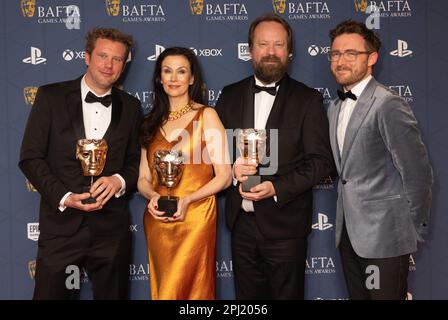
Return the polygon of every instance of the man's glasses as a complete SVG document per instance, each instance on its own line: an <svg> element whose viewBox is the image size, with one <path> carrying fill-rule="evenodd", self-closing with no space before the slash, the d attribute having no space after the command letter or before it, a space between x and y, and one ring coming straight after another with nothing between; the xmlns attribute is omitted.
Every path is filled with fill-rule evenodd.
<svg viewBox="0 0 448 320"><path fill-rule="evenodd" d="M342 56L343 56L346 61L351 62L356 60L359 54L370 54L373 52L364 51L348 50L343 52L337 51L330 51L328 54L328 60L332 62L339 61Z"/></svg>

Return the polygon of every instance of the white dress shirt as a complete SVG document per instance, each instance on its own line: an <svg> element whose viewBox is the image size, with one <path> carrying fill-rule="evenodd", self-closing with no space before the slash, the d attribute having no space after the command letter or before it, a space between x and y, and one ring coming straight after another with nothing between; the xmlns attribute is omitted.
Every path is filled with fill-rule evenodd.
<svg viewBox="0 0 448 320"><path fill-rule="evenodd" d="M260 91L254 95L254 129L265 129L267 121L273 105L276 96L271 95L265 91ZM243 199L242 204L242 209L247 212L254 212L253 201L245 199ZM265 85L255 77L255 84L260 86L271 87L275 87L275 83ZM236 179L234 179L234 185L236 185ZM274 199L276 202L276 198L274 195ZM277 91L278 93L278 86Z"/></svg>
<svg viewBox="0 0 448 320"><path fill-rule="evenodd" d="M106 107L99 102L87 103L85 99L89 91L98 96L99 97L105 96L111 94L111 89L106 92L105 94L101 95L96 94L94 90L89 87L86 82L84 76L81 80L81 87L82 109L84 126L86 137L86 139L102 139L110 125L112 113L112 106ZM122 196L125 192L126 184L124 179L118 174L113 174L120 179L122 187L114 196L118 197ZM64 202L72 192L69 192L64 195L59 204L59 209L61 212L65 210Z"/></svg>
<svg viewBox="0 0 448 320"><path fill-rule="evenodd" d="M351 116L356 104L357 100L356 101L349 98L346 98L343 102L342 100L340 111L338 117L337 135L337 139L340 155L342 155L345 136L346 130ZM358 99L361 94L372 77L373 76L369 75L355 86L351 91ZM344 92L348 92L347 91L344 87Z"/></svg>

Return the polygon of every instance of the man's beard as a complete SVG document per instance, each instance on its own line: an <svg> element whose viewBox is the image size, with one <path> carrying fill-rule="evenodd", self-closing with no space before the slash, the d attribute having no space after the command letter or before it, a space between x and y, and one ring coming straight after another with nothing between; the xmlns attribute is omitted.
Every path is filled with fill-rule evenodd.
<svg viewBox="0 0 448 320"><path fill-rule="evenodd" d="M288 62L284 63L276 56L265 56L258 62L253 61L254 72L256 77L264 83L267 84L279 81L283 77L287 70ZM275 64L267 64L264 62L275 62Z"/></svg>
<svg viewBox="0 0 448 320"><path fill-rule="evenodd" d="M367 68L363 69L357 69L353 70L349 68L347 68L340 66L342 67L337 67L335 71L331 71L337 83L342 86L345 87L351 86L356 84L366 77L367 73ZM342 70L349 71L350 73L348 76L344 77L340 76L339 78L337 75L337 71L339 71Z"/></svg>

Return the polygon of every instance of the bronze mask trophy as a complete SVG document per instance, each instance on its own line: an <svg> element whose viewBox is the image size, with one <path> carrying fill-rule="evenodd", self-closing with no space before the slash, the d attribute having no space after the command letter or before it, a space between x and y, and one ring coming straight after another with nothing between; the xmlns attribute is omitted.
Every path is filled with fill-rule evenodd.
<svg viewBox="0 0 448 320"><path fill-rule="evenodd" d="M264 156L266 151L266 130L262 129L241 129L238 131L237 142L237 146L241 156L251 163L259 164ZM245 192L249 192L252 187L261 183L261 177L258 175L249 175L247 180L242 183L242 190Z"/></svg>
<svg viewBox="0 0 448 320"><path fill-rule="evenodd" d="M107 143L105 139L81 139L77 141L76 158L80 161L82 168L84 176L90 176L90 186L83 186L82 192L85 193L85 192L90 193L90 189L93 184L93 177L98 176L102 173L105 165L108 147ZM83 204L87 204L96 203L96 198L90 197L82 201Z"/></svg>
<svg viewBox="0 0 448 320"><path fill-rule="evenodd" d="M183 159L181 151L165 150L157 150L154 154L154 166L157 173L158 181L159 185L166 187L168 195L166 196L161 196L158 201L158 210L166 212L162 217L172 217L177 210L177 205L179 198L171 195L172 188L176 187L181 179L184 167Z"/></svg>

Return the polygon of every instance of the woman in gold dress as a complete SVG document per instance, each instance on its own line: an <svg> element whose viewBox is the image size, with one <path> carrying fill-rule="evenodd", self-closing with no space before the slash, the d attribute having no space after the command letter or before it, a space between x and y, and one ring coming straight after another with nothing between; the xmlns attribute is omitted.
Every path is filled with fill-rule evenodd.
<svg viewBox="0 0 448 320"><path fill-rule="evenodd" d="M153 78L154 96L154 107L143 123L141 138L142 151L138 184L138 190L149 201L144 215L144 225L149 255L151 299L215 299L215 252L217 203L216 194L230 185L231 175L225 130L214 109L203 105L204 85L196 56L190 49L175 47L164 50L157 60ZM160 196L168 196L167 188L159 184L154 166L154 152L158 150L170 150L181 151L184 159L184 168L182 176L177 186L171 188L170 195L179 197L176 211L172 217L164 217L164 212L157 209Z"/></svg>

